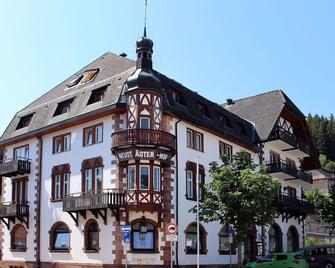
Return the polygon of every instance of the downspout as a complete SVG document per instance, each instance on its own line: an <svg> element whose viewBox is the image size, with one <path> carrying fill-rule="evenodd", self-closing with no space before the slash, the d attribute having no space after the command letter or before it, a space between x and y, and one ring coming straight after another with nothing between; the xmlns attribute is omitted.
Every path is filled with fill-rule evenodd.
<svg viewBox="0 0 335 268"><path fill-rule="evenodd" d="M41 231L41 200L42 170L42 165L43 145L43 141L42 136L38 138L39 144L38 158L39 160L38 167L38 171L37 192L37 197L36 204L37 208L36 213L36 255L37 268L41 267L40 251Z"/></svg>
<svg viewBox="0 0 335 268"><path fill-rule="evenodd" d="M179 172L178 168L179 164L178 159L178 124L182 121L179 119L175 124L175 128L176 146L176 155L175 157L176 161L175 168L176 172L175 172L176 190L176 210L175 208L176 214L176 224L178 227L179 221L178 206L179 198L178 184L179 186L178 177ZM178 255L179 257L179 253L178 240L176 243L176 266L179 267L179 260Z"/></svg>

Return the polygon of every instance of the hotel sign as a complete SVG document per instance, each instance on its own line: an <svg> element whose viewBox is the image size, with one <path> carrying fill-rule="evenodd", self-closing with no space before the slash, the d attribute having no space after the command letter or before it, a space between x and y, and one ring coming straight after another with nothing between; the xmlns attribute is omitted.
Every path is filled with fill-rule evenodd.
<svg viewBox="0 0 335 268"><path fill-rule="evenodd" d="M168 161L172 158L172 154L161 150L145 149L128 149L130 150L125 150L117 152L116 155L119 161L124 161L136 159L137 160L153 160L164 161Z"/></svg>

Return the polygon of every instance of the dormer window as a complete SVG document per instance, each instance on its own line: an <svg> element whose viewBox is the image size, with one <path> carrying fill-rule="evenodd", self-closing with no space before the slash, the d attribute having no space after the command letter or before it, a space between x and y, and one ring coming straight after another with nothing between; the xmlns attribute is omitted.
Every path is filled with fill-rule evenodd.
<svg viewBox="0 0 335 268"><path fill-rule="evenodd" d="M33 114L32 114L25 116L21 117L16 129L16 130L27 127L29 126L33 116Z"/></svg>
<svg viewBox="0 0 335 268"><path fill-rule="evenodd" d="M57 108L54 114L54 117L62 114L69 113L70 111L71 105L73 101L73 97L72 99L64 101L58 104Z"/></svg>
<svg viewBox="0 0 335 268"><path fill-rule="evenodd" d="M243 135L247 135L244 125L241 123L237 123L237 127L240 134L241 133Z"/></svg>
<svg viewBox="0 0 335 268"><path fill-rule="evenodd" d="M172 89L171 92L172 97L175 103L182 104L180 105L185 105L185 103L183 99L182 95L179 91L175 90Z"/></svg>
<svg viewBox="0 0 335 268"><path fill-rule="evenodd" d="M94 70L89 70L85 72L85 75L81 83L87 83L93 81L94 79L97 75L99 71L99 69L92 69Z"/></svg>
<svg viewBox="0 0 335 268"><path fill-rule="evenodd" d="M198 108L199 112L203 115L205 115L205 106L203 104L199 103L198 104Z"/></svg>
<svg viewBox="0 0 335 268"><path fill-rule="evenodd" d="M68 88L72 87L76 85L80 82L83 77L83 75L81 75L79 76L74 79L68 84L67 85Z"/></svg>
<svg viewBox="0 0 335 268"><path fill-rule="evenodd" d="M102 101L107 87L103 87L101 88L100 88L93 90L89 99L87 103L87 105L88 105Z"/></svg>
<svg viewBox="0 0 335 268"><path fill-rule="evenodd" d="M174 90L172 92L172 96L173 100L177 103L180 103L180 93Z"/></svg>
<svg viewBox="0 0 335 268"><path fill-rule="evenodd" d="M220 114L219 115L219 119L223 124L223 125L228 127L231 128L231 123L229 119L226 115Z"/></svg>

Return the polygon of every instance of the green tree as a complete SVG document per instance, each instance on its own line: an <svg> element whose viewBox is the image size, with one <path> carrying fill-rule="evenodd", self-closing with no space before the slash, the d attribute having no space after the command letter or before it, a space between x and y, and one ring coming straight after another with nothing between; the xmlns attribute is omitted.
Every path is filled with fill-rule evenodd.
<svg viewBox="0 0 335 268"><path fill-rule="evenodd" d="M257 167L244 152L240 152L233 155L233 160L229 161L226 157L222 159L223 163L219 165L215 162L210 163L210 174L212 179L202 187L202 201L199 206L199 220L206 223L217 221L222 225L229 224L233 226L235 234L234 241L237 246L246 240L246 229L250 226L261 226L273 223L278 214L273 202L280 189L280 184L277 180L266 174L265 170L263 166ZM196 206L191 210L196 214Z"/></svg>
<svg viewBox="0 0 335 268"><path fill-rule="evenodd" d="M329 192L329 195L325 195L320 193L317 189L314 189L306 193L307 200L308 200L314 204L315 210L316 215L326 222L331 225L335 228L335 187L332 187Z"/></svg>

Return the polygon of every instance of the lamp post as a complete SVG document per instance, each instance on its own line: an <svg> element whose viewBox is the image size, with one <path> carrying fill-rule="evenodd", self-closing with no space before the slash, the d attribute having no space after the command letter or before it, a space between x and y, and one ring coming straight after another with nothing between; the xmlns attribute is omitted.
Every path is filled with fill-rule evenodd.
<svg viewBox="0 0 335 268"><path fill-rule="evenodd" d="M201 267L200 266L200 232L199 215L199 157L197 157L196 175L196 202L197 212L196 216L197 230L197 268Z"/></svg>

